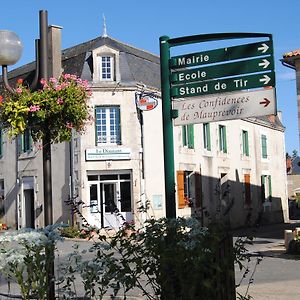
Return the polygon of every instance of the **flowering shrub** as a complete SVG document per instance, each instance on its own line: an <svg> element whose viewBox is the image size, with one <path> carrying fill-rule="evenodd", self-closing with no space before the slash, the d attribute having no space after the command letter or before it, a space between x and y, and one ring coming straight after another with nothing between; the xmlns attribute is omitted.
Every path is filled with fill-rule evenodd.
<svg viewBox="0 0 300 300"><path fill-rule="evenodd" d="M33 141L37 141L43 138L46 133L50 135L51 143L70 141L72 129L74 129L79 133L83 132L85 123L90 119L87 101L92 94L87 81L82 80L75 75L67 74L63 74L57 79L51 77L48 81L44 79L40 81L42 88L36 91L31 91L28 87L24 85L22 79L18 80L14 93L6 92L4 96L0 96L0 120L2 124L2 128L6 128L10 136L16 136L23 133L26 129L30 130Z"/></svg>
<svg viewBox="0 0 300 300"><path fill-rule="evenodd" d="M123 299L127 299L128 292L133 290L143 294L143 299L154 300L164 300L217 299L234 299L233 294L230 298L223 297L227 289L234 294L234 285L229 287L229 279L233 279L233 262L242 262L245 258L244 241L240 243L238 248L234 247L234 251L224 253L224 246L228 237L220 226L201 227L201 222L194 218L187 218L167 219L163 218L158 220L148 219L139 229L133 224L126 224L112 236L103 235L99 234L99 239L88 251L88 257L86 248L80 253L77 246L70 256L67 265L60 265L61 278L59 284L63 284L64 299L73 299L76 292L74 288L77 279L75 275L79 274L85 290L84 297L90 297L94 299L102 299L112 290L111 298L118 296ZM127 229L134 230L131 234L127 234Z"/></svg>
<svg viewBox="0 0 300 300"><path fill-rule="evenodd" d="M46 299L47 292L49 284L48 279L48 275L54 260L54 249L57 241L62 239L58 232L58 228L64 225L50 225L42 230L27 229L14 232L8 232L0 236L0 274L6 278L10 282L16 282L19 286L21 291L22 299L32 299L32 298L41 300Z"/></svg>

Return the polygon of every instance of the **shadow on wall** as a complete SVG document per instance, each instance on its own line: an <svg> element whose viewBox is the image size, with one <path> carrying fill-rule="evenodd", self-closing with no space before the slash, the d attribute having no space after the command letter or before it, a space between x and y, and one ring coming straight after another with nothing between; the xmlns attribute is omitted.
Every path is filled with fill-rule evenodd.
<svg viewBox="0 0 300 300"><path fill-rule="evenodd" d="M268 224L283 223L287 214L287 205L284 205L285 209L283 211L282 201L288 201L272 195L272 177L264 174L261 178L261 186L251 184L251 179L249 174L244 174L242 181L239 177L238 171L235 172L236 181L229 180L227 174L221 174L220 178L209 177L196 173L190 175L189 179L184 178L184 180L189 181L187 186L190 186L189 191L184 191L185 208L188 203L191 208L193 215L201 219L204 226L215 221L221 222L229 228L233 229L235 228L256 226ZM178 202L180 207L180 196L178 193Z"/></svg>
<svg viewBox="0 0 300 300"><path fill-rule="evenodd" d="M17 217L18 213L17 196L19 190L19 186L16 182L9 191L6 195L4 199L4 213L5 211L4 219L8 227L17 228Z"/></svg>

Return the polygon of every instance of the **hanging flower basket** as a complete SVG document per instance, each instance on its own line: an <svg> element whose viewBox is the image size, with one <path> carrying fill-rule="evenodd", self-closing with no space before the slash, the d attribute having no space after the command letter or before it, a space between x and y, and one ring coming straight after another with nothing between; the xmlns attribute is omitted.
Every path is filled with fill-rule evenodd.
<svg viewBox="0 0 300 300"><path fill-rule="evenodd" d="M35 91L31 91L28 87L24 85L22 79L18 80L14 93L5 92L4 97L0 95L0 120L2 127L7 130L10 137L14 137L23 133L26 129L30 130L33 141L36 142L44 138L46 134L50 137L51 143L56 143L70 140L72 129L79 133L83 132L86 123L92 119L89 113L89 107L87 101L91 95L91 91L88 86L88 82L82 80L75 75L67 74L63 74L58 79L50 77L49 81L42 79L41 81L42 89Z"/></svg>

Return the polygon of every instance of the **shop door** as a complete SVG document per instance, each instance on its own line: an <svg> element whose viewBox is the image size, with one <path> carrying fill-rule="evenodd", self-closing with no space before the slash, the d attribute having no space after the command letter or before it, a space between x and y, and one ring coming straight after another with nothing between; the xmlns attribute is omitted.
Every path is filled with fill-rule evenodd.
<svg viewBox="0 0 300 300"><path fill-rule="evenodd" d="M102 199L104 207L103 206L104 216L103 215L104 223L104 227L109 227L116 228L120 226L120 220L118 214L120 212L120 208L118 204L119 203L117 195L118 193L117 188L117 184L115 183L102 183Z"/></svg>
<svg viewBox="0 0 300 300"><path fill-rule="evenodd" d="M34 213L34 190L32 189L27 189L29 190L24 190L25 209L25 227L28 228L33 228L35 227Z"/></svg>

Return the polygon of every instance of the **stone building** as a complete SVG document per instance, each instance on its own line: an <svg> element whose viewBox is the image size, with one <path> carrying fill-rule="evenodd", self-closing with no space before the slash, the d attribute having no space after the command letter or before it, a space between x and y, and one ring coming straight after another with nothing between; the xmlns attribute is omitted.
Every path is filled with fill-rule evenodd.
<svg viewBox="0 0 300 300"><path fill-rule="evenodd" d="M165 215L163 147L162 132L162 116L160 94L160 64L158 56L123 43L105 35L62 51L62 64L63 72L77 75L90 82L93 94L89 102L94 114L94 124L87 126L84 135L74 135L70 143L56 144L52 146L52 178L54 222L85 223L99 227L118 227L124 222L142 222L149 217L161 218ZM202 219L204 224L215 218L225 218L232 228L262 222L270 223L287 220L287 199L284 136L284 128L278 116L266 116L259 118L180 126L174 127L175 168L176 172L176 203L178 216L194 215ZM12 141L2 132L1 139L0 182L0 191L3 195L2 208L2 221L13 227L43 227L43 201L42 158L40 146L31 144L29 132ZM20 77L29 82L33 78L34 62L9 72L9 77L12 84ZM158 106L148 111L141 111L137 106L137 101L146 95ZM147 211L140 210L140 206L148 207Z"/></svg>

